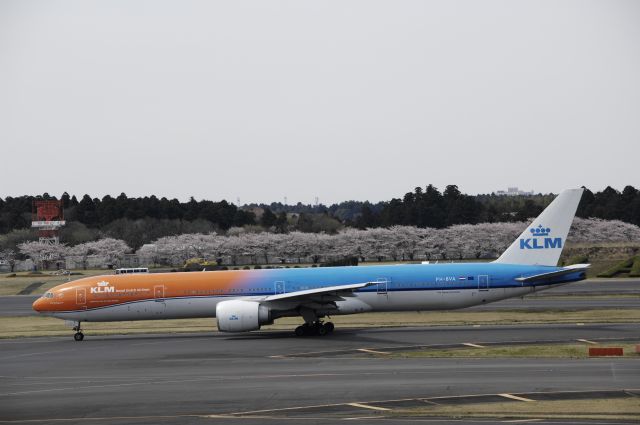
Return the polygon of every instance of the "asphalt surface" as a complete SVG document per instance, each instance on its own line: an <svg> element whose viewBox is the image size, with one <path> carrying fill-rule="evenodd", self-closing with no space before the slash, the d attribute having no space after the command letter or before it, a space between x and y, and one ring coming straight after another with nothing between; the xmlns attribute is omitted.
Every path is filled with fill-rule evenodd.
<svg viewBox="0 0 640 425"><path fill-rule="evenodd" d="M640 279L626 279L624 280L588 280L558 287L530 295L522 299L518 298L506 300L482 306L473 307L472 309L483 310L511 310L515 309L542 310L554 309L571 310L601 308L640 308ZM31 306L38 296L28 295L30 296L0 296L0 317L36 315ZM608 298L582 299L570 299L571 296L583 297L596 296L603 296ZM561 300L555 297L563 297Z"/></svg>
<svg viewBox="0 0 640 425"><path fill-rule="evenodd" d="M573 297L567 297L554 299L550 297L536 297L513 298L493 303L466 308L465 311L494 311L517 310L537 311L554 310L574 311L578 310L595 309L625 309L640 308L640 296L634 297L619 298L612 296L609 298L576 299Z"/></svg>
<svg viewBox="0 0 640 425"><path fill-rule="evenodd" d="M22 316L37 315L37 313L33 311L31 306L38 296L26 295L14 295L12 296L0 296L0 316L7 317Z"/></svg>
<svg viewBox="0 0 640 425"><path fill-rule="evenodd" d="M398 359L373 356L286 356L331 350L371 350L402 345L451 344L547 340L640 339L640 329L637 324L590 324L586 325L549 325L415 328L341 329L326 337L295 338L291 332L272 331L238 335L212 333L99 337L88 335L80 344L67 337L0 340L0 420L13 421L38 420L34 423L84 423L88 419L105 418L92 423L199 423L245 424L282 423L284 417L290 417L293 423L330 423L340 417L358 418L367 423L376 412L365 406L374 401L483 394L502 394L586 390L616 390L637 388L640 381L640 360L631 358L559 359ZM291 408L316 405L306 416ZM239 413L266 409L259 417ZM403 418L388 418L383 423L404 423ZM496 422L484 420L461 420L456 423ZM349 407L336 413L335 403Z"/></svg>
<svg viewBox="0 0 640 425"><path fill-rule="evenodd" d="M565 285L540 292L530 295L530 297L561 296L577 296L584 295L588 296L597 295L640 295L640 279L590 279Z"/></svg>

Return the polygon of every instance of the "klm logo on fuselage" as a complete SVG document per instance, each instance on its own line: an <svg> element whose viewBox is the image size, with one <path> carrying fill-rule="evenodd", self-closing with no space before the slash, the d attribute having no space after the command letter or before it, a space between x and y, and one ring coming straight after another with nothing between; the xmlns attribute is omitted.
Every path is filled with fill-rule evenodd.
<svg viewBox="0 0 640 425"><path fill-rule="evenodd" d="M539 249L562 248L562 238L558 237L554 238L549 236L551 229L549 228L544 228L541 224L536 228L531 228L530 231L533 237L529 238L522 238L519 240L520 244L520 249Z"/></svg>
<svg viewBox="0 0 640 425"><path fill-rule="evenodd" d="M97 282L97 287L91 287L90 289L90 293L93 294L115 293L115 287L111 286L109 286L109 282L103 281Z"/></svg>

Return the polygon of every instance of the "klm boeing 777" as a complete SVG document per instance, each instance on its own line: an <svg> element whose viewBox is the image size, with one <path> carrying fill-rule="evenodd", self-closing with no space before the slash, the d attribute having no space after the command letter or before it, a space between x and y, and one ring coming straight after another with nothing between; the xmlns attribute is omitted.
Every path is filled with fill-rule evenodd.
<svg viewBox="0 0 640 425"><path fill-rule="evenodd" d="M96 322L205 317L216 317L218 329L225 332L244 332L257 330L281 317L301 317L304 322L294 330L297 335L324 335L333 331L335 325L323 319L331 316L381 311L413 311L457 309L525 295L560 285L585 279L587 264L558 267L558 262L582 193L582 189L571 189L561 193L506 250L497 260L489 263L427 264L321 268L114 275L90 277L60 285L47 292L33 304L33 309L42 314L74 322L75 340L82 340L81 322Z"/></svg>

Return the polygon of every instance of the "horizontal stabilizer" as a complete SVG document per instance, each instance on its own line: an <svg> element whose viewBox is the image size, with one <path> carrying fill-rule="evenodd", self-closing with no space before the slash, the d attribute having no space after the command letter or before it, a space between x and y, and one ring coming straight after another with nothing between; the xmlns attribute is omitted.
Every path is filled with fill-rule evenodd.
<svg viewBox="0 0 640 425"><path fill-rule="evenodd" d="M582 271L586 272L586 271L590 266L590 264L577 264L568 266L556 271L530 276L518 278L514 279L524 283L529 283L544 280L550 278L557 277L578 272Z"/></svg>

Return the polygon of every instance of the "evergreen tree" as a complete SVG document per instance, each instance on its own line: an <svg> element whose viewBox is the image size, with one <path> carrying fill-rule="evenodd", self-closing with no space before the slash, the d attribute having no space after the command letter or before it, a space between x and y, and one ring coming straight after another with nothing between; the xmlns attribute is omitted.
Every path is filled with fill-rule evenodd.
<svg viewBox="0 0 640 425"><path fill-rule="evenodd" d="M278 217L268 208L267 207L264 211L260 221L261 225L267 228L271 228L270 227L275 225L278 219Z"/></svg>

